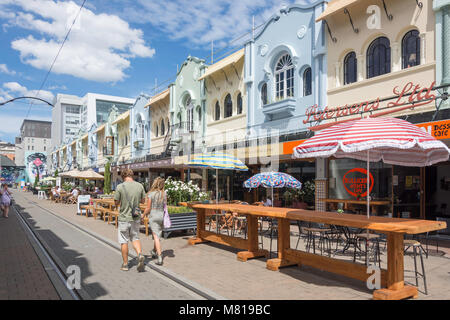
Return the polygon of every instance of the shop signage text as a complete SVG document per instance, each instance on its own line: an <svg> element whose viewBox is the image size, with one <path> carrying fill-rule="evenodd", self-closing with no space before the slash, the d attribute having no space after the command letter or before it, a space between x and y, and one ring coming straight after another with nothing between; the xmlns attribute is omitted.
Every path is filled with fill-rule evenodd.
<svg viewBox="0 0 450 320"><path fill-rule="evenodd" d="M446 139L450 138L450 120L444 120L442 121L431 122L429 123L417 124L417 126L422 128L431 135L437 139Z"/></svg>
<svg viewBox="0 0 450 320"><path fill-rule="evenodd" d="M430 86L426 87L423 87L419 84L415 84L412 82L408 82L401 90L399 86L397 86L393 89L393 93L397 97L395 101L389 102L386 110L375 113L374 112L380 109L380 102L381 98L379 97L372 101L365 101L351 105L347 105L339 107L330 108L327 106L324 108L319 107L317 104L308 108L305 113L306 119L302 121L305 124L313 122L318 122L335 118L350 116L365 113L372 112L371 117L378 117L408 109L412 109L427 104L432 100L436 99L436 96L432 92L436 82L432 82ZM353 118L312 127L308 128L311 130L320 130L338 123L359 119L360 116Z"/></svg>
<svg viewBox="0 0 450 320"><path fill-rule="evenodd" d="M358 198L367 196L367 170L362 168L355 168L350 170L344 175L343 179L343 183L344 187L349 194L353 196ZM370 180L369 192L371 192L373 188L374 184L374 180L372 175L373 174L369 173L369 182Z"/></svg>

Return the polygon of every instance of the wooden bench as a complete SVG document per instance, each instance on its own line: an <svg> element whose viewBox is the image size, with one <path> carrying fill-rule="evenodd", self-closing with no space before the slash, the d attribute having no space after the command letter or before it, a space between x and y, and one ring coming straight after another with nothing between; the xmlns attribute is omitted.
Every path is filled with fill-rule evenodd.
<svg viewBox="0 0 450 320"><path fill-rule="evenodd" d="M95 219L96 216L95 211L95 210L94 206L90 205L80 205L81 216L82 214L83 216L83 211L84 209L86 213L86 217L89 217L90 213L92 213Z"/></svg>

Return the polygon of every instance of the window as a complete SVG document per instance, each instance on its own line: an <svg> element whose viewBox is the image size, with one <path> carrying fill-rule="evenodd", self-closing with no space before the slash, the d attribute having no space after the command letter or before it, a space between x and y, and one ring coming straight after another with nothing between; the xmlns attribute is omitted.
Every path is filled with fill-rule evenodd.
<svg viewBox="0 0 450 320"><path fill-rule="evenodd" d="M158 137L159 135L159 128L157 124L155 126L155 137Z"/></svg>
<svg viewBox="0 0 450 320"><path fill-rule="evenodd" d="M217 100L215 107L215 118L216 122L218 120L220 120L220 106L218 101Z"/></svg>
<svg viewBox="0 0 450 320"><path fill-rule="evenodd" d="M140 114L139 113L137 117L136 130L136 134L137 140L144 140L145 134L145 129L144 125L143 120Z"/></svg>
<svg viewBox="0 0 450 320"><path fill-rule="evenodd" d="M202 120L202 112L201 108L198 108L198 120L200 124Z"/></svg>
<svg viewBox="0 0 450 320"><path fill-rule="evenodd" d="M389 73L391 68L391 55L390 44L389 40L385 37L379 37L372 42L369 47L367 51L367 78L370 78Z"/></svg>
<svg viewBox="0 0 450 320"><path fill-rule="evenodd" d="M353 83L357 81L357 61L355 52L350 52L345 56L344 61L344 84L348 84Z"/></svg>
<svg viewBox="0 0 450 320"><path fill-rule="evenodd" d="M187 96L185 104L186 110L187 108L187 113L188 131L193 131L194 129L194 107L190 96Z"/></svg>
<svg viewBox="0 0 450 320"><path fill-rule="evenodd" d="M303 96L308 96L312 94L312 73L311 68L307 68L304 72L303 75Z"/></svg>
<svg viewBox="0 0 450 320"><path fill-rule="evenodd" d="M237 97L237 114L242 114L243 110L243 105L242 96L240 92Z"/></svg>
<svg viewBox="0 0 450 320"><path fill-rule="evenodd" d="M267 105L268 102L267 97L267 83L264 83L261 88L261 101L262 105Z"/></svg>
<svg viewBox="0 0 450 320"><path fill-rule="evenodd" d="M46 146L45 147L44 145L43 150L46 151Z"/></svg>
<svg viewBox="0 0 450 320"><path fill-rule="evenodd" d="M161 136L164 136L165 132L165 128L164 119L162 119L161 122Z"/></svg>
<svg viewBox="0 0 450 320"><path fill-rule="evenodd" d="M420 65L420 41L419 32L416 30L411 30L405 34L402 40L402 68L404 69L415 66Z"/></svg>
<svg viewBox="0 0 450 320"><path fill-rule="evenodd" d="M225 99L224 105L225 107L224 114L224 118L227 118L232 116L232 101L231 96L232 95L228 94Z"/></svg>
<svg viewBox="0 0 450 320"><path fill-rule="evenodd" d="M294 96L294 66L290 55L286 54L281 57L278 61L276 66L275 73L276 94L276 98L280 100L286 98Z"/></svg>

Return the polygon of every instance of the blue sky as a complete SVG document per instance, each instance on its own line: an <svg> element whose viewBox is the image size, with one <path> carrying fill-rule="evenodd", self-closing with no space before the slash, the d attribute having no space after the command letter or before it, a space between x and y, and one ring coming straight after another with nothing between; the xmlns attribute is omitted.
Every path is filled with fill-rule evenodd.
<svg viewBox="0 0 450 320"><path fill-rule="evenodd" d="M284 5L296 2L303 3L307 0L151 0L87 0L85 7L82 11L43 88L39 93L39 97L51 101L58 92L83 96L88 92L92 92L134 98L142 92L150 95L154 94L155 78L160 86L157 91L164 90L176 75L177 65L181 65L188 55L200 57L210 62L211 44L213 40L217 58L221 48L229 48L240 44L231 41L252 30L252 17L259 26ZM18 96L30 95L35 96L83 0L62 1L50 0L0 0L0 102ZM40 119L51 120L51 108L35 101L30 108L30 101L23 101L0 106L0 140L14 142L14 137L19 135L20 125L30 109L28 119Z"/></svg>

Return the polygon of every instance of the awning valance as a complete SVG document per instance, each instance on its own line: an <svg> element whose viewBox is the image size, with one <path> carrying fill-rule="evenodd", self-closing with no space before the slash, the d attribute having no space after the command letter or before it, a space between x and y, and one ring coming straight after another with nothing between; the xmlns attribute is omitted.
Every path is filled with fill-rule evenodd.
<svg viewBox="0 0 450 320"><path fill-rule="evenodd" d="M126 111L126 112L120 115L116 120L111 123L113 124L117 124L117 123L126 119L130 116L130 111Z"/></svg>
<svg viewBox="0 0 450 320"><path fill-rule="evenodd" d="M316 22L323 20L341 10L343 11L344 8L347 8L355 4L359 1L362 1L360 0L333 0L328 3L326 8L322 14L316 19Z"/></svg>
<svg viewBox="0 0 450 320"><path fill-rule="evenodd" d="M158 94L151 98L149 102L145 107L146 108L155 103L159 101L161 101L165 99L169 96L170 92L170 90L168 89Z"/></svg>
<svg viewBox="0 0 450 320"><path fill-rule="evenodd" d="M228 56L214 64L208 67L208 68L204 75L199 78L198 80L202 80L223 69L228 66L236 64L238 61L244 57L244 49L242 49Z"/></svg>
<svg viewBox="0 0 450 320"><path fill-rule="evenodd" d="M106 125L107 124L104 124L102 125L95 130L94 133L97 133L105 129Z"/></svg>

